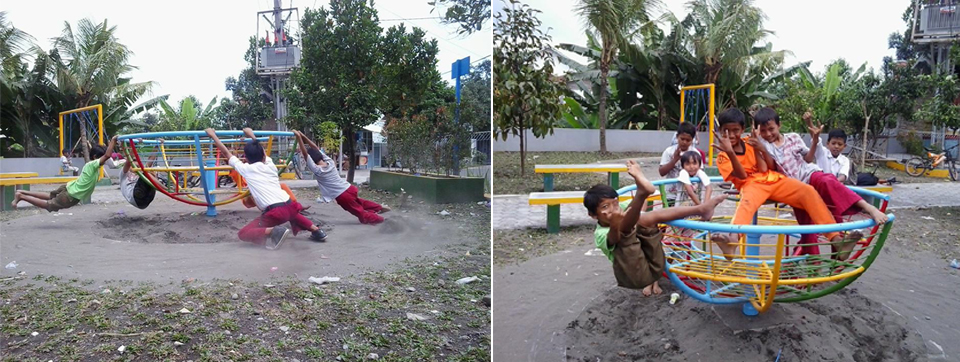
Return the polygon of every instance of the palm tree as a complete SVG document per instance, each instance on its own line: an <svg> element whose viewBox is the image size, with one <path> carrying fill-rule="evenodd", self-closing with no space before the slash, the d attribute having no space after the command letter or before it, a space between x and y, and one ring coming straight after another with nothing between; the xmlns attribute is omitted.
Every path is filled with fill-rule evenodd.
<svg viewBox="0 0 960 362"><path fill-rule="evenodd" d="M753 0L693 0L688 5L690 12L681 23L689 30L689 46L694 57L701 63L704 76L703 82L716 84L718 92L722 95L716 98L721 106L735 106L738 102L735 89L753 76L758 76L761 81L764 75L779 70L787 51L772 51L770 43L763 43L764 38L774 33L763 28L763 21L767 18L761 9L753 5Z"/></svg>
<svg viewBox="0 0 960 362"><path fill-rule="evenodd" d="M575 9L584 20L587 26L595 31L601 40L600 75L599 114L600 132L600 152L607 153L605 132L607 120L607 114L606 105L608 81L607 77L612 63L621 45L629 42L629 35L641 24L649 21L651 8L659 4L658 0L581 0Z"/></svg>
<svg viewBox="0 0 960 362"><path fill-rule="evenodd" d="M125 75L138 68L128 63L133 53L116 38L116 26L109 26L107 20L97 24L88 19L83 19L78 22L76 30L66 21L62 35L54 39L54 50L51 55L56 65L56 71L54 76L56 87L68 100L67 104L71 104L78 109L96 103L104 104L104 125L115 129L133 113L130 109L134 101L145 95L155 82L144 82L134 83ZM81 121L81 141L84 157L89 160L88 131ZM133 109L145 110L156 104L156 99L152 99Z"/></svg>

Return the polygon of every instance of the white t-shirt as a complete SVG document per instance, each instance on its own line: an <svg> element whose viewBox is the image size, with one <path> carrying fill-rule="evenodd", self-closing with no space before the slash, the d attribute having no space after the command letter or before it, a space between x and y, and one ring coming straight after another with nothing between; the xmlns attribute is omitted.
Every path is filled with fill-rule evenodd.
<svg viewBox="0 0 960 362"><path fill-rule="evenodd" d="M699 169L695 176L699 178L701 184L708 187L711 183L709 178L703 170ZM677 180L686 185L692 185L691 181L691 177L688 172L684 171L677 176Z"/></svg>
<svg viewBox="0 0 960 362"><path fill-rule="evenodd" d="M323 202L330 202L334 200L344 192L349 189L351 185L342 178L341 178L334 161L331 158L321 151L322 159L327 163L327 167L322 167L313 162L309 155L306 159L307 166L314 175L319 187Z"/></svg>
<svg viewBox="0 0 960 362"><path fill-rule="evenodd" d="M660 165L668 165L673 159L673 155L679 145L671 145L665 149L661 156ZM682 168L681 162L678 160L672 169L663 177L666 179L677 178L681 172ZM667 197L673 199L681 189L678 184L671 184L666 186ZM681 153L689 151L696 151L695 147L691 145L686 151L682 151Z"/></svg>
<svg viewBox="0 0 960 362"><path fill-rule="evenodd" d="M259 209L262 210L271 205L288 201L290 197L280 186L278 174L278 170L270 157L265 157L264 161L250 164L242 162L238 157L232 156L228 161L229 165L233 167L246 181L251 194Z"/></svg>
<svg viewBox="0 0 960 362"><path fill-rule="evenodd" d="M842 154L838 155L837 157L833 157L831 153L827 149L826 152L825 162L827 166L824 170L838 177L842 174L848 178L850 177L850 161L848 157ZM818 161L819 164L819 158Z"/></svg>
<svg viewBox="0 0 960 362"><path fill-rule="evenodd" d="M139 179L139 175L135 172L129 171L120 176L120 190L123 196L131 205L136 206L137 205L134 199L134 189Z"/></svg>

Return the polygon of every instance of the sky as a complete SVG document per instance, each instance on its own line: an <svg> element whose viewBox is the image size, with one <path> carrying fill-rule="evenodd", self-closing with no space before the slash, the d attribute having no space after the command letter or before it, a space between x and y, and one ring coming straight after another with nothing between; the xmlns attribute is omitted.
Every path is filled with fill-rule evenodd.
<svg viewBox="0 0 960 362"><path fill-rule="evenodd" d="M777 0L757 0L753 3L763 10L767 17L765 28L775 33L766 39L773 44L773 50L789 50L794 54L786 58L785 67L805 61L812 61L810 68L813 72L823 72L826 65L839 58L844 58L855 69L866 61L868 68L881 69L883 56L895 56L894 51L888 48L887 37L894 32L902 32L907 28L901 18L904 11L910 4L909 0L868 1L864 0L809 0L801 2ZM542 21L542 28L552 36L552 44L567 43L585 45L584 23L575 10L578 0L524 0L523 2L543 12L537 17ZM685 0L662 0L666 8L682 20L687 13ZM493 0L493 13L499 12L505 5L502 0ZM572 56L583 61L582 57Z"/></svg>
<svg viewBox="0 0 960 362"><path fill-rule="evenodd" d="M214 96L229 97L231 93L225 90L224 82L227 77L236 77L246 66L243 56L248 47L248 38L257 33L257 12L273 9L273 0L246 0L135 2L110 0L67 1L53 0L49 1L5 1L2 10L7 12L7 20L16 27L30 34L41 48L48 51L52 45L51 39L60 35L67 21L75 28L80 19L89 18L98 23L107 18L108 24L117 26L117 38L134 53L130 63L140 68L130 73L134 82L155 81L153 96L169 94L171 103L189 95L195 95L206 106ZM390 20L404 18L408 33L413 25L425 29L428 37L437 39L439 50L437 67L449 83L451 65L455 60L469 56L473 62L491 54L492 20L484 25L483 30L466 37L456 34L457 24L445 25L434 19L412 19L438 16L436 10L432 15L428 0L381 0L374 3L384 29L402 22ZM282 0L282 7L298 7L301 19L306 8L329 7L328 1L302 0ZM265 22L261 21L259 37L264 37ZM149 6L133 6L129 4L149 4Z"/></svg>

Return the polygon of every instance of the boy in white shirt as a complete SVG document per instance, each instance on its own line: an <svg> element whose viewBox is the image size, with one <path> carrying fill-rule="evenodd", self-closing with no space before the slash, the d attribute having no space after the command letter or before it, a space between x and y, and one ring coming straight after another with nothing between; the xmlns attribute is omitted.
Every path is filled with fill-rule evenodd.
<svg viewBox="0 0 960 362"><path fill-rule="evenodd" d="M141 179L138 173L131 171L133 162L124 162L120 177L120 190L125 199L132 205L140 209L146 209L156 196L156 189L150 185L147 181ZM158 155L154 154L149 158L147 167L152 167ZM164 141L161 139L161 143Z"/></svg>
<svg viewBox="0 0 960 362"><path fill-rule="evenodd" d="M826 148L821 144L818 152L816 152L817 165L826 173L835 175L840 183L845 183L849 180L850 166L850 159L841 153L845 148L847 135L842 129L833 129L828 134L828 139Z"/></svg>
<svg viewBox="0 0 960 362"><path fill-rule="evenodd" d="M206 132L222 154L228 159L228 163L244 178L258 208L262 210L262 215L253 220L239 231L238 235L241 240L265 245L267 249L273 250L278 248L292 230L279 225L290 222L294 236L303 229L311 232L310 240L322 242L327 239L324 232L301 214L302 206L297 202L291 200L289 195L282 190L279 181L278 170L270 157L267 157L263 148L250 128L244 128L245 135L252 139L244 146L245 163L231 153L218 138L214 129L208 128Z"/></svg>
<svg viewBox="0 0 960 362"><path fill-rule="evenodd" d="M700 183L705 188L703 200L707 200L711 198L712 192L711 183L709 177L701 168L702 164L702 157L700 153L696 151L686 151L681 156L681 162L683 169L676 178L683 186L683 188L690 200L696 205L700 205L701 201L696 191L693 187L691 180L692 176L700 179Z"/></svg>

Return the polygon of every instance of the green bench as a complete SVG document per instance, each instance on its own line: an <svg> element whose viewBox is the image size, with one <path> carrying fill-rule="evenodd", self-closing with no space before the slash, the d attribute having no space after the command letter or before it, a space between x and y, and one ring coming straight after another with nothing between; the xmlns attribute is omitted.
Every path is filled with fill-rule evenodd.
<svg viewBox="0 0 960 362"><path fill-rule="evenodd" d="M608 173L609 185L615 189L619 188L619 173L628 171L626 165L621 163L616 163L612 164L594 164L540 165L535 165L535 173L543 175L544 181L544 192L551 192L554 188L554 174L559 173L589 173L604 172Z"/></svg>

